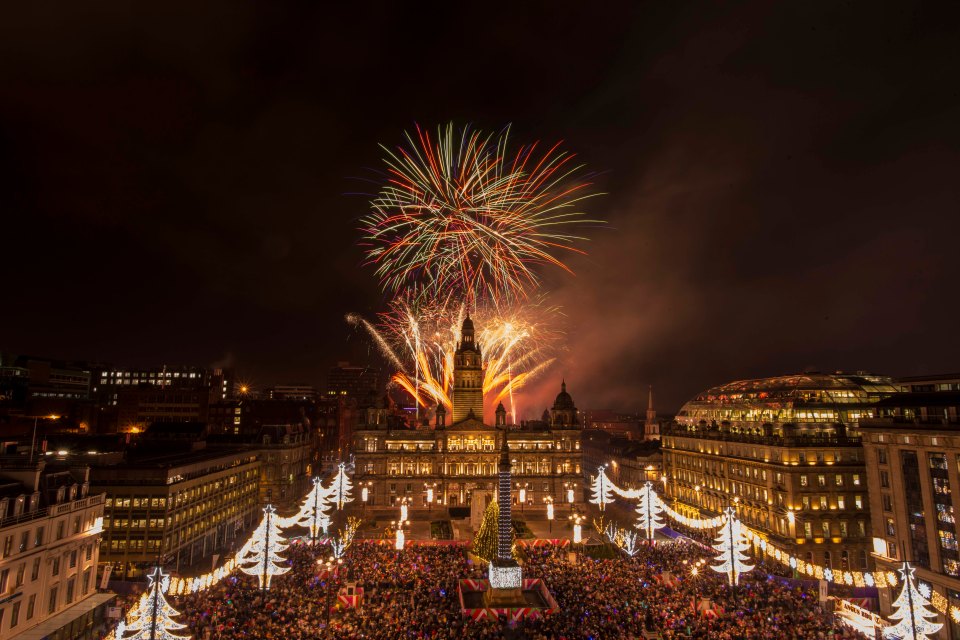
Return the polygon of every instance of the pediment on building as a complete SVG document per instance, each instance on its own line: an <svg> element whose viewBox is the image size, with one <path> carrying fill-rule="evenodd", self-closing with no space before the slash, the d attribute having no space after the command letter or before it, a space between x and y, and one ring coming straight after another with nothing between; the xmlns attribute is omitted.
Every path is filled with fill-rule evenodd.
<svg viewBox="0 0 960 640"><path fill-rule="evenodd" d="M466 431L489 430L494 429L490 425L486 425L481 420L471 417L465 419L453 424L446 429L456 431Z"/></svg>

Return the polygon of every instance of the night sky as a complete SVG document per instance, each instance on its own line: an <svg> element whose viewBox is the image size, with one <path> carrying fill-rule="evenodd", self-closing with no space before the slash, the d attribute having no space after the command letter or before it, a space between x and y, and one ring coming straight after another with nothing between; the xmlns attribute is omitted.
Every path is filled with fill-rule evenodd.
<svg viewBox="0 0 960 640"><path fill-rule="evenodd" d="M319 383L335 360L370 361L376 358L366 339L343 322L345 312L375 313L386 302L357 245L357 219L367 211L359 181L381 165L378 143L394 145L415 122L432 129L450 120L496 130L511 122L515 141L561 141L595 172L602 196L587 209L610 224L593 232L588 256L568 260L577 276L545 272L545 286L567 311L567 352L521 404L537 415L564 375L580 408L643 409L648 383L657 389L659 409L670 412L699 390L734 379L789 373L813 367L906 375L960 370L957 237L960 230L960 11L955 3L860 2L654 3L449 3L442 9L351 3L202 3L16 3L0 13L0 200L3 267L0 319L0 351L127 364L229 364L257 385L297 381Z"/></svg>

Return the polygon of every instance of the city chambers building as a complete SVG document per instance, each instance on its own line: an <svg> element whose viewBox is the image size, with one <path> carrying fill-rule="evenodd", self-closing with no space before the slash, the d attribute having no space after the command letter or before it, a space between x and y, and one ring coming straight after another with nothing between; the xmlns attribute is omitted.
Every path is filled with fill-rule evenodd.
<svg viewBox="0 0 960 640"><path fill-rule="evenodd" d="M867 479L859 422L875 417L877 402L900 391L891 378L862 374L821 374L811 373L733 382L704 391L681 408L674 423L664 428L662 436L667 497L680 512L696 518L718 516L726 506L735 506L742 521L775 544L805 560L836 569L866 570L872 546Z"/></svg>
<svg viewBox="0 0 960 640"><path fill-rule="evenodd" d="M510 425L502 404L496 408L494 424L484 422L483 363L481 345L476 342L473 321L467 316L462 327L462 337L455 354L452 399L452 421L448 425L446 410L442 404L437 407L434 424L411 427L391 419L385 409L370 408L354 435L355 486L362 508L381 509L398 506L405 498L412 508L449 507L468 507L474 492L492 493L496 487L501 438L508 437L515 491L512 499L517 503L522 491L526 507L544 509L548 498L559 504L573 501L581 502L583 495L581 429L577 408L564 383L552 407L542 420Z"/></svg>

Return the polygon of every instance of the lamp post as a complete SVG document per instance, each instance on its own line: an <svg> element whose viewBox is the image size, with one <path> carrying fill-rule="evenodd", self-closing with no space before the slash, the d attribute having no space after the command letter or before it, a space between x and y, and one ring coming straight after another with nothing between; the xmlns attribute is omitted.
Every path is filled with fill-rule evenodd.
<svg viewBox="0 0 960 640"><path fill-rule="evenodd" d="M518 499L520 503L521 508L521 512L523 512L527 497L527 488L529 487L529 483L523 483L522 485L518 483Z"/></svg>
<svg viewBox="0 0 960 640"><path fill-rule="evenodd" d="M362 510L364 513L369 498L370 488L373 484L371 480L361 484L361 490Z"/></svg>
<svg viewBox="0 0 960 640"><path fill-rule="evenodd" d="M552 523L554 519L554 513L553 496L548 496L544 498L546 505L546 512L548 521L549 531L552 535Z"/></svg>
<svg viewBox="0 0 960 640"><path fill-rule="evenodd" d="M567 517L573 522L573 543L578 544L582 542L582 525L583 517L578 512Z"/></svg>
<svg viewBox="0 0 960 640"><path fill-rule="evenodd" d="M571 513L573 510L574 496L576 487L576 483L568 482L564 484L566 491L566 495L567 501L570 507Z"/></svg>

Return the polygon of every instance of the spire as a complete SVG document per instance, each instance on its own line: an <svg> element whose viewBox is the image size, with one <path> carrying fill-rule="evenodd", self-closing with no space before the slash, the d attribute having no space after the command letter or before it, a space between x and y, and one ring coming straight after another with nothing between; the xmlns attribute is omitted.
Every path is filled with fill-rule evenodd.
<svg viewBox="0 0 960 640"><path fill-rule="evenodd" d="M566 389L565 378L562 379L561 388L561 392L566 392Z"/></svg>
<svg viewBox="0 0 960 640"><path fill-rule="evenodd" d="M648 401L647 408L648 416L651 411L654 411L653 389L652 385L649 385L648 392Z"/></svg>

